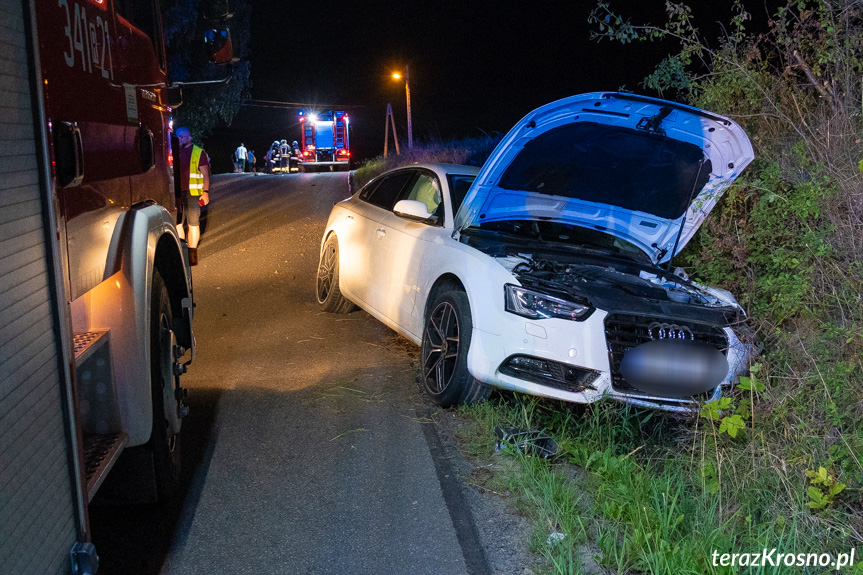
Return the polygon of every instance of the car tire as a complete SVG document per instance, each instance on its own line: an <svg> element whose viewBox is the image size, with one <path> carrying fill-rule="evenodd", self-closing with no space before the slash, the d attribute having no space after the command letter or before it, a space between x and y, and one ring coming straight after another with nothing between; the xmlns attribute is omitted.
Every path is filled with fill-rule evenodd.
<svg viewBox="0 0 863 575"><path fill-rule="evenodd" d="M477 380L469 373L467 366L467 358L472 332L472 320L467 295L462 291L449 291L439 295L431 307L423 331L421 347L421 378L424 390L435 403L442 407L479 402L488 398L491 389Z"/></svg>
<svg viewBox="0 0 863 575"><path fill-rule="evenodd" d="M150 313L150 363L152 402L152 425L151 436L147 445L152 452L157 496L160 501L172 499L176 494L179 486L181 461L180 434L172 432L168 419L176 415L167 413L166 409L176 409L173 380L174 359L171 333L173 317L167 288L159 271L155 270L153 276Z"/></svg>
<svg viewBox="0 0 863 575"><path fill-rule="evenodd" d="M354 304L345 298L341 293L339 286L339 253L338 240L335 234L331 234L325 243L321 255L317 272L316 289L316 296L318 303L323 311L334 313L348 313L354 309Z"/></svg>

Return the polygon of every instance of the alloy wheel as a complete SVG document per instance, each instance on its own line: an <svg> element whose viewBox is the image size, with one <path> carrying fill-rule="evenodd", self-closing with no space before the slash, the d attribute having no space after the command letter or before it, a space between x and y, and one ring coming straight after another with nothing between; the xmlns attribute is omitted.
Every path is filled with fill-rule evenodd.
<svg viewBox="0 0 863 575"><path fill-rule="evenodd" d="M451 303L443 301L430 314L423 336L425 341L423 363L423 371L427 387L431 393L439 394L444 392L452 379L458 356L460 343L459 332L459 324L455 308Z"/></svg>
<svg viewBox="0 0 863 575"><path fill-rule="evenodd" d="M332 288L334 278L336 261L336 251L334 247L326 246L320 261L317 276L317 291L318 301L322 302L326 301Z"/></svg>

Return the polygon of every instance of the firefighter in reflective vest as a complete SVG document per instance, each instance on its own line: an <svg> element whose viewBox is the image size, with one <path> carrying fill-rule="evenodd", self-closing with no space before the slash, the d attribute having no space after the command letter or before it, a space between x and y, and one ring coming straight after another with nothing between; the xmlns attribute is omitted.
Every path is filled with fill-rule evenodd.
<svg viewBox="0 0 863 575"><path fill-rule="evenodd" d="M201 147L192 144L191 131L185 127L180 127L175 132L180 144L179 157L179 167L182 196L183 215L178 225L178 234L181 239L186 239L184 224L188 226L188 240L190 265L197 265L198 261L197 247L200 237L200 218L201 206L209 204L210 167L208 155Z"/></svg>

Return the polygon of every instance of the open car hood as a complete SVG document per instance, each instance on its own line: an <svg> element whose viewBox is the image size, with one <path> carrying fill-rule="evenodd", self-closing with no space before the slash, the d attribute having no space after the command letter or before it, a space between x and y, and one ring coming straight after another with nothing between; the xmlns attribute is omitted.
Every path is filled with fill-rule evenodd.
<svg viewBox="0 0 863 575"><path fill-rule="evenodd" d="M612 93L590 93L552 102L528 114L501 141L479 173L455 217L455 236L466 228L500 220L548 220L599 230L638 246L657 264L668 260L686 245L729 185L753 159L753 148L742 128L728 118L677 103L630 94Z"/></svg>

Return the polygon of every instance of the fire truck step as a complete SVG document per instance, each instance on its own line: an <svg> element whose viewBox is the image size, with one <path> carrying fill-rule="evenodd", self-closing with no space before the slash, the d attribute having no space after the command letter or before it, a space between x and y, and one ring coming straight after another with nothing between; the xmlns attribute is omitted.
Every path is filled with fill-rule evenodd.
<svg viewBox="0 0 863 575"><path fill-rule="evenodd" d="M122 431L119 408L115 385L109 330L96 330L88 332L73 333L73 340L75 359L75 386L80 424L84 435L104 436Z"/></svg>
<svg viewBox="0 0 863 575"><path fill-rule="evenodd" d="M77 332L73 333L73 343L76 366L84 362L101 346L107 343L109 332L108 330L95 330L86 332Z"/></svg>
<svg viewBox="0 0 863 575"><path fill-rule="evenodd" d="M84 434L84 456L89 500L91 500L128 442L128 436L123 431L101 435L89 434Z"/></svg>

